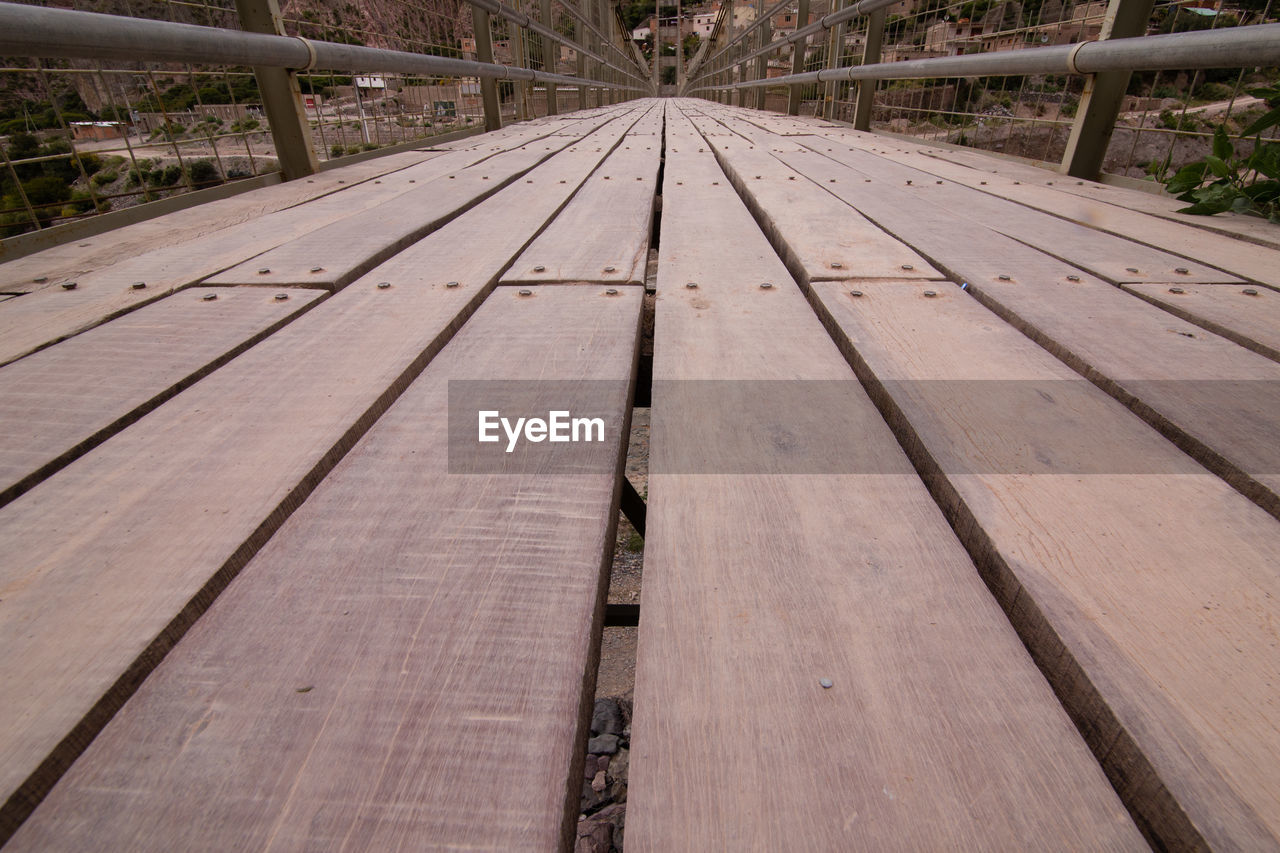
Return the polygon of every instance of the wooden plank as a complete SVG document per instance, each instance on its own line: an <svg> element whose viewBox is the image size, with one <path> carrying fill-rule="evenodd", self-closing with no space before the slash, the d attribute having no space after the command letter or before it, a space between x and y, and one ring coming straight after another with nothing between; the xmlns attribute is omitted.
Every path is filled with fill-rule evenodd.
<svg viewBox="0 0 1280 853"><path fill-rule="evenodd" d="M517 183L392 259L0 510L0 647L0 677L27 687L0 707L0 838L12 831L168 649L364 431L428 362L495 283L498 275L605 155L588 150L562 153L536 170L548 187Z"/></svg>
<svg viewBox="0 0 1280 853"><path fill-rule="evenodd" d="M525 250L502 279L504 284L568 281L644 284L661 156L661 140L647 135L626 134L621 145L609 156L544 232Z"/></svg>
<svg viewBox="0 0 1280 853"><path fill-rule="evenodd" d="M407 152L378 158L317 174L300 181L285 182L158 217L0 264L0 290L26 292L56 286L67 280L76 280L97 269L166 246L197 239L210 233L343 190L439 156L433 153Z"/></svg>
<svg viewBox="0 0 1280 853"><path fill-rule="evenodd" d="M576 822L607 576L613 546L642 293L633 287L611 297L599 286L535 288L528 298L507 287L496 291L243 572L129 702L8 845L11 850L135 850L291 848L569 850ZM545 411L572 404L573 390L593 385L590 400L607 404L605 443L591 466L547 464L525 472L476 477L450 473L450 383L467 380L536 380ZM468 439L474 441L475 412L468 413Z"/></svg>
<svg viewBox="0 0 1280 853"><path fill-rule="evenodd" d="M608 151L626 131L626 119L620 119L591 132L553 137L497 154L481 162L434 180L396 199L394 204L380 205L312 231L209 278L207 283L225 285L256 284L274 285L303 284L339 289L460 213L522 177L527 184L536 178L524 174L554 154L573 145L597 145Z"/></svg>
<svg viewBox="0 0 1280 853"><path fill-rule="evenodd" d="M711 185L719 171L709 153L674 153L669 140L655 354L651 468L626 837L628 850L998 849L1025 844L1096 849L1140 849L1142 839L889 432L800 293L727 183ZM672 459L738 436L757 451L737 474L667 468ZM770 389L806 397L812 409L779 408ZM720 261L712 270L686 262L700 246ZM705 395L717 388L736 408L717 408ZM762 291L761 276L779 284Z"/></svg>
<svg viewBox="0 0 1280 853"><path fill-rule="evenodd" d="M720 138L707 135L708 143L714 148L717 159L760 226L794 271L802 269L807 280L829 280L907 278L938 279L944 277L908 246L886 234L845 203L816 186L772 156L768 149L749 144L736 137ZM694 122L705 134L706 124Z"/></svg>
<svg viewBox="0 0 1280 853"><path fill-rule="evenodd" d="M812 286L820 312L920 469L1016 626L1158 849L1280 849L1280 735L1274 713L1280 700L1280 666L1274 627L1280 593L1280 523L1205 471L1113 400L954 287L935 288L933 298L924 297L924 283L884 282L856 297L832 282Z"/></svg>
<svg viewBox="0 0 1280 853"><path fill-rule="evenodd" d="M174 295L0 369L0 505L10 501L311 307L322 293L306 289L282 293L253 289L218 288Z"/></svg>
<svg viewBox="0 0 1280 853"><path fill-rule="evenodd" d="M1112 282L1150 281L1161 282L1240 283L1240 279L1222 271L1171 253L1073 223L960 184L935 178L930 174L895 162L876 153L848 147L832 141L798 136L802 144L854 169L865 179L872 178L896 183L921 203L936 205L956 216L963 216Z"/></svg>
<svg viewBox="0 0 1280 853"><path fill-rule="evenodd" d="M1266 288L1218 285L1205 285L1133 283L1123 285L1123 289L1188 321L1229 339L1272 360L1280 361L1280 294Z"/></svg>
<svg viewBox="0 0 1280 853"><path fill-rule="evenodd" d="M1280 287L1280 254L1274 249L1226 237L1220 234L1065 192L1074 180L1060 176L1034 183L1021 181L955 164L914 147L892 147L891 140L843 133L837 138L848 144L873 150L879 155L934 175L1083 225L1157 248L1175 248L1179 254L1275 287Z"/></svg>
<svg viewBox="0 0 1280 853"><path fill-rule="evenodd" d="M58 287L41 290L0 308L0 364L12 360L157 299L259 253L419 188L418 183L441 177L491 156L486 152L461 152L442 156L339 193L209 234L196 240L166 247L115 263L78 280L76 289L68 291ZM133 289L133 283L146 282L146 290Z"/></svg>
<svg viewBox="0 0 1280 853"><path fill-rule="evenodd" d="M1247 215L1228 213L1207 217L1176 213L1187 204L1160 193L1153 193L1125 187L1093 182L1077 183L1054 171L977 152L948 148L930 150L929 155L991 173L1043 184L1053 181L1055 187L1066 193L1109 203L1127 210L1143 212L1167 220L1258 245L1280 248L1280 240L1268 224Z"/></svg>
<svg viewBox="0 0 1280 853"><path fill-rule="evenodd" d="M864 215L929 258L933 264L965 284L979 300L1087 378L1120 400L1203 464L1274 515L1280 515L1280 446L1273 426L1280 421L1280 365L1165 312L1022 243L920 200L912 190L892 180L828 184L828 178L850 178L852 170L816 153L781 152L776 156L859 209Z"/></svg>

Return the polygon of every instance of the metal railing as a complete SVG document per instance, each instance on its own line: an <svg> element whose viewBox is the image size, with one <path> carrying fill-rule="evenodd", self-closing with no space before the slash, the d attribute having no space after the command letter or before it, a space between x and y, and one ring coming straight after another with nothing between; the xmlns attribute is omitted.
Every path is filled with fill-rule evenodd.
<svg viewBox="0 0 1280 853"><path fill-rule="evenodd" d="M342 19L343 11L305 11L284 17L275 0L159 0L141 5L148 18L0 2L0 55L17 58L0 72L0 234L12 248L24 232L44 232L103 213L142 218L134 206L190 193L221 195L307 174L343 162L417 144L422 140L497 128L505 121L529 119L652 93L649 76L631 54L610 8L598 0L393 0L355 21ZM101 10L132 12L129 0L75 0Z"/></svg>
<svg viewBox="0 0 1280 853"><path fill-rule="evenodd" d="M796 114L805 112L848 121L859 129L887 131L994 150L1052 164L1075 176L1097 178L1103 171L1137 177L1160 177L1205 153L1215 122L1237 131L1261 114L1266 105L1243 94L1252 84L1274 83L1280 72L1280 31L1269 1L1260 11L1186 10L1174 0L1045 0L1035 3L1006 0L861 0L841 9L837 0L829 14L808 15L808 0L793 0L773 7L737 33L724 32L683 92ZM781 8L797 19L794 29L773 40L758 38Z"/></svg>

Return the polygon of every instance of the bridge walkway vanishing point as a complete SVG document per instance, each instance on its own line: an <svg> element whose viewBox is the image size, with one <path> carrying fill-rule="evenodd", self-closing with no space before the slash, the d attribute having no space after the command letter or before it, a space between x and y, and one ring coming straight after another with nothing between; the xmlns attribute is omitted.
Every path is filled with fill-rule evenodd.
<svg viewBox="0 0 1280 853"><path fill-rule="evenodd" d="M699 100L645 99L538 120L440 147L404 152L199 206L0 265L0 341L0 755L0 836L11 850L339 849L569 849L573 843L633 402L649 400L652 429L626 841L627 850L1280 848L1280 239L1243 219L1185 217L1173 201L984 156ZM578 414L589 441L477 440L482 411L514 417Z"/></svg>

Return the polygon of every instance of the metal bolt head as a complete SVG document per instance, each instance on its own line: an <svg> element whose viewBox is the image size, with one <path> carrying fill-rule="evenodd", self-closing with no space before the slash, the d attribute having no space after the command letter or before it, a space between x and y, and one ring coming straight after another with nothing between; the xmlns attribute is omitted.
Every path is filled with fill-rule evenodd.
<svg viewBox="0 0 1280 853"><path fill-rule="evenodd" d="M528 289L522 289L518 292L520 296L532 296L532 291Z"/></svg>
<svg viewBox="0 0 1280 853"><path fill-rule="evenodd" d="M690 281L685 283L686 288L691 289L696 289L699 285L695 282Z"/></svg>
<svg viewBox="0 0 1280 853"><path fill-rule="evenodd" d="M459 281L449 281L445 283L446 288L455 288L459 286Z"/></svg>
<svg viewBox="0 0 1280 853"><path fill-rule="evenodd" d="M319 266L314 266L310 268L310 272L314 274L323 271L323 267Z"/></svg>
<svg viewBox="0 0 1280 853"><path fill-rule="evenodd" d="M276 301L283 301L288 300L289 296L287 293L277 293L274 297Z"/></svg>
<svg viewBox="0 0 1280 853"><path fill-rule="evenodd" d="M772 288L772 282L762 282L759 288L767 290Z"/></svg>
<svg viewBox="0 0 1280 853"><path fill-rule="evenodd" d="M616 267L611 265L605 267L604 270L605 273L612 273L616 272Z"/></svg>
<svg viewBox="0 0 1280 853"><path fill-rule="evenodd" d="M146 289L146 283L142 281L138 281L131 284L131 289L136 290Z"/></svg>
<svg viewBox="0 0 1280 853"><path fill-rule="evenodd" d="M938 180L937 179L936 184L940 185L944 182L942 180Z"/></svg>
<svg viewBox="0 0 1280 853"><path fill-rule="evenodd" d="M47 276L42 275L34 278L33 281L36 283L43 283L49 280Z"/></svg>
<svg viewBox="0 0 1280 853"><path fill-rule="evenodd" d="M833 269L842 269L843 267L842 262L831 262L829 266Z"/></svg>
<svg viewBox="0 0 1280 853"><path fill-rule="evenodd" d="M269 267L258 268L257 273L261 275L270 273L271 271Z"/></svg>
<svg viewBox="0 0 1280 853"><path fill-rule="evenodd" d="M927 298L932 298L937 296L937 292L933 290L924 290L923 295Z"/></svg>
<svg viewBox="0 0 1280 853"><path fill-rule="evenodd" d="M61 285L64 290L72 290L77 289L78 283L74 281L69 281L71 282L66 282Z"/></svg>
<svg viewBox="0 0 1280 853"><path fill-rule="evenodd" d="M1246 288L1242 290L1242 294L1249 296L1258 296L1258 291L1253 288Z"/></svg>
<svg viewBox="0 0 1280 853"><path fill-rule="evenodd" d="M1174 286L1168 289L1170 293L1181 294L1185 292L1183 288Z"/></svg>
<svg viewBox="0 0 1280 853"><path fill-rule="evenodd" d="M828 678L821 678L819 681L820 686L825 689L829 689L833 687L833 681Z"/></svg>
<svg viewBox="0 0 1280 853"><path fill-rule="evenodd" d="M901 269L905 271L913 271L913 264L902 264Z"/></svg>
<svg viewBox="0 0 1280 853"><path fill-rule="evenodd" d="M1127 267L1126 270L1127 272L1136 274L1139 273L1139 268Z"/></svg>
<svg viewBox="0 0 1280 853"><path fill-rule="evenodd" d="M863 296L863 292L859 290L850 290L849 292L852 297L858 298Z"/></svg>
<svg viewBox="0 0 1280 853"><path fill-rule="evenodd" d="M205 301L215 301L219 296L215 293L208 293L201 298Z"/></svg>
<svg viewBox="0 0 1280 853"><path fill-rule="evenodd" d="M1068 281L1078 282L1082 279L1077 275L1069 275L1066 277Z"/></svg>
<svg viewBox="0 0 1280 853"><path fill-rule="evenodd" d="M1176 273L1185 275L1190 273L1189 272L1188 268L1184 267L1178 267L1174 269Z"/></svg>
<svg viewBox="0 0 1280 853"><path fill-rule="evenodd" d="M907 180L905 184L909 186L912 185L912 181L911 180Z"/></svg>
<svg viewBox="0 0 1280 853"><path fill-rule="evenodd" d="M606 290L606 295L612 296L617 295L618 291L614 288L610 288Z"/></svg>
<svg viewBox="0 0 1280 853"><path fill-rule="evenodd" d="M987 185L987 182L985 181L980 181L980 185Z"/></svg>
<svg viewBox="0 0 1280 853"><path fill-rule="evenodd" d="M382 282L378 282L376 286L379 289L387 289L391 287L390 282L384 281Z"/></svg>
<svg viewBox="0 0 1280 853"><path fill-rule="evenodd" d="M1011 281L1011 277L1006 274L998 274L998 280L1003 281Z"/></svg>
<svg viewBox="0 0 1280 853"><path fill-rule="evenodd" d="M537 265L533 267L533 271L538 273L545 272L545 265Z"/></svg>

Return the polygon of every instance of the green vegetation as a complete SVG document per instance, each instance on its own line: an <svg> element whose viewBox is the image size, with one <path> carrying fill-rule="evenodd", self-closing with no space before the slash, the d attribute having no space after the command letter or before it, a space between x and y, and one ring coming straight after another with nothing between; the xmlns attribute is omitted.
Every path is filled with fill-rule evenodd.
<svg viewBox="0 0 1280 853"><path fill-rule="evenodd" d="M23 198L31 205L43 226L62 215L73 215L92 208L92 202L86 193L73 193L73 185L83 174L92 177L102 169L102 160L94 154L84 154L77 158L71 155L71 148L65 140L57 139L44 143L31 134L19 131L8 138L6 148L13 170L0 172L0 205L4 212L0 214L0 236L10 236L32 229ZM53 158L37 162L19 162L45 157ZM63 214L68 207L73 208L71 213Z"/></svg>
<svg viewBox="0 0 1280 853"><path fill-rule="evenodd" d="M1253 138L1252 151L1247 156L1239 155L1224 126L1215 130L1212 152L1202 160L1187 165L1165 181L1166 188L1179 199L1193 203L1179 212L1207 215L1230 211L1264 217L1273 223L1280 224L1280 143L1270 140L1263 143L1261 131L1280 125L1280 81L1269 87L1249 90L1249 94L1262 98L1271 109L1241 132L1240 139Z"/></svg>

